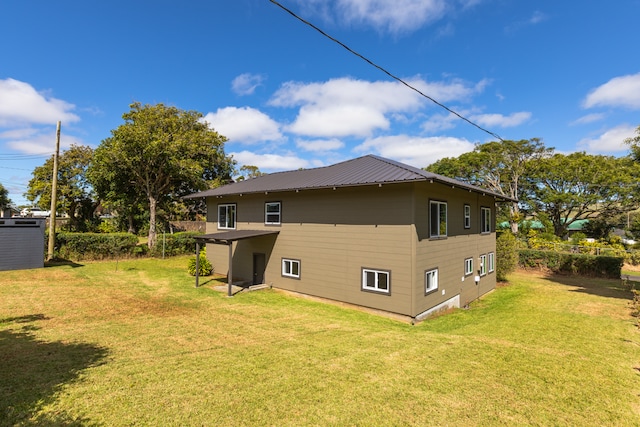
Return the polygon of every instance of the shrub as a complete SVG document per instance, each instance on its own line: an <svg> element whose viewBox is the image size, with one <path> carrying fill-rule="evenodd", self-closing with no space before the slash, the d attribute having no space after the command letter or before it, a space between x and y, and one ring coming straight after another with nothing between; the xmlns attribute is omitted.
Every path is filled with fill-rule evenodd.
<svg viewBox="0 0 640 427"><path fill-rule="evenodd" d="M172 234L158 235L158 239L155 246L150 252L152 256L162 256L163 252L163 245L164 247L164 254L167 256L171 256L195 253L196 247L196 242L194 237L203 234L198 232L179 232Z"/></svg>
<svg viewBox="0 0 640 427"><path fill-rule="evenodd" d="M106 259L116 257L132 255L137 244L138 240L136 236L128 233L73 233L64 232L56 234L56 240L57 256L67 259L79 260L88 259Z"/></svg>
<svg viewBox="0 0 640 427"><path fill-rule="evenodd" d="M214 269L210 262L206 257L205 253L202 251L199 255L199 276L208 276L214 273ZM188 262L188 273L192 276L196 275L196 256L190 258Z"/></svg>
<svg viewBox="0 0 640 427"><path fill-rule="evenodd" d="M524 268L549 270L555 273L572 274L576 274L588 276L612 278L619 278L624 261L624 258L611 256L597 256L582 254L561 253L552 251L526 250L521 250L519 253L519 265Z"/></svg>
<svg viewBox="0 0 640 427"><path fill-rule="evenodd" d="M517 241L514 235L509 231L502 231L496 239L496 273L498 281L505 281L507 275L515 270L518 264Z"/></svg>

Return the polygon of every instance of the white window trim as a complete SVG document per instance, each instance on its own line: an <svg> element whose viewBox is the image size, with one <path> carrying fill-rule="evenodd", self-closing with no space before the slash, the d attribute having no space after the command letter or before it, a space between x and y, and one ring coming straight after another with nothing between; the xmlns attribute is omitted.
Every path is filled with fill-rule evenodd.
<svg viewBox="0 0 640 427"><path fill-rule="evenodd" d="M437 268L425 271L425 294L428 294L437 290L439 285L438 280L438 270ZM430 282L431 282L432 286L431 288L428 287ZM431 278L431 281L428 279Z"/></svg>
<svg viewBox="0 0 640 427"><path fill-rule="evenodd" d="M379 293L384 294L390 294L391 282L391 275L390 271L384 270L379 270L367 268L362 268L361 285L363 291L367 291ZM378 287L379 275L387 275L387 289L382 289ZM368 286L367 284L366 277L367 273L375 273L375 286Z"/></svg>
<svg viewBox="0 0 640 427"><path fill-rule="evenodd" d="M495 271L495 253L492 252L488 254L488 273L491 273Z"/></svg>
<svg viewBox="0 0 640 427"><path fill-rule="evenodd" d="M471 207L469 204L465 204L464 207L464 228L466 229L470 229L471 227Z"/></svg>
<svg viewBox="0 0 640 427"><path fill-rule="evenodd" d="M218 207L218 222L217 220L218 229L223 229L232 230L236 229L237 215L237 209L236 204L232 203L228 204L219 204ZM225 226L221 226L220 215L220 209L224 207L226 210L227 222L228 224L228 219L229 215L228 210L231 206L233 209L233 227L228 227L225 223Z"/></svg>
<svg viewBox="0 0 640 427"><path fill-rule="evenodd" d="M467 258L465 259L464 270L464 275L467 276L473 274L473 258L471 257L472 258Z"/></svg>
<svg viewBox="0 0 640 427"><path fill-rule="evenodd" d="M282 207L281 202L266 202L265 205L265 224L268 225L280 225L281 223L281 209ZM268 206L270 205L277 205L278 207L278 212L268 212ZM268 216L271 215L277 215L278 218L277 222L269 221L268 220Z"/></svg>
<svg viewBox="0 0 640 427"><path fill-rule="evenodd" d="M485 254L481 255L480 256L479 262L480 264L480 276L485 276L487 273L487 255Z"/></svg>
<svg viewBox="0 0 640 427"><path fill-rule="evenodd" d="M448 211L447 202L438 201L432 200L429 205L429 228L430 228L429 232L431 238L442 238L447 237L448 233ZM432 206L437 204L438 208L438 227L437 234L434 234L434 230L431 229L433 224L432 211ZM442 205L445 209L445 230L444 234L440 234L440 211Z"/></svg>
<svg viewBox="0 0 640 427"><path fill-rule="evenodd" d="M301 264L300 260L292 259L282 258L282 276L287 277L295 278L299 279L301 272ZM296 263L298 267L297 269L298 273L296 274L292 272L294 271L293 266ZM288 271L287 270L287 266L289 266Z"/></svg>
<svg viewBox="0 0 640 427"><path fill-rule="evenodd" d="M491 208L487 207L481 207L481 234L487 234L491 233Z"/></svg>

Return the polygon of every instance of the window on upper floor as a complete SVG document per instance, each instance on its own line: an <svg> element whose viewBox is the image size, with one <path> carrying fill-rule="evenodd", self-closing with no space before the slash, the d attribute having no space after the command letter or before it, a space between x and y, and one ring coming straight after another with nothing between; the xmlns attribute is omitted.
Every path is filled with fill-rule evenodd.
<svg viewBox="0 0 640 427"><path fill-rule="evenodd" d="M490 233L491 231L491 209L487 207L482 207L481 210L481 233Z"/></svg>
<svg viewBox="0 0 640 427"><path fill-rule="evenodd" d="M265 224L272 225L277 225L281 224L281 202L266 202L265 205Z"/></svg>
<svg viewBox="0 0 640 427"><path fill-rule="evenodd" d="M465 203L464 208L464 228L468 230L471 226L471 206Z"/></svg>
<svg viewBox="0 0 640 427"><path fill-rule="evenodd" d="M388 271L363 268L362 271L362 290L370 291L388 294L390 293L390 272Z"/></svg>
<svg viewBox="0 0 640 427"><path fill-rule="evenodd" d="M236 229L236 204L222 204L218 206L218 229Z"/></svg>
<svg viewBox="0 0 640 427"><path fill-rule="evenodd" d="M430 201L430 237L447 237L447 203L438 201Z"/></svg>

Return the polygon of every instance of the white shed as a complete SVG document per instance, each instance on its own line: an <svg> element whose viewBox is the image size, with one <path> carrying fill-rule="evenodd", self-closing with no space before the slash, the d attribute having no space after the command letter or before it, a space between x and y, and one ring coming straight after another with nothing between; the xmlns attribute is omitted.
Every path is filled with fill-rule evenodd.
<svg viewBox="0 0 640 427"><path fill-rule="evenodd" d="M45 235L45 224L46 220L43 218L0 218L0 270L14 270L40 268L44 267L44 257L45 249L44 245Z"/></svg>

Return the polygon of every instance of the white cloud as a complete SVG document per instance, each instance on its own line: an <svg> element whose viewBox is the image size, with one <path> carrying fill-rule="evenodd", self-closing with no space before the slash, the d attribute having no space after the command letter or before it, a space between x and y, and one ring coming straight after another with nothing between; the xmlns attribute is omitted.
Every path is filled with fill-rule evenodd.
<svg viewBox="0 0 640 427"><path fill-rule="evenodd" d="M595 138L586 138L582 140L577 144L579 149L592 153L610 153L627 151L630 147L624 143L624 140L634 136L636 128L626 124L624 124L608 130Z"/></svg>
<svg viewBox="0 0 640 427"><path fill-rule="evenodd" d="M480 114L471 116L469 119L476 122L480 125L490 127L502 127L502 128L519 126L521 124L529 120L532 115L530 112L516 112L518 113L513 113L507 116L500 114Z"/></svg>
<svg viewBox="0 0 640 427"><path fill-rule="evenodd" d="M421 126L424 131L428 133L432 133L450 129L455 127L455 122L460 119L453 114L436 114L429 117Z"/></svg>
<svg viewBox="0 0 640 427"><path fill-rule="evenodd" d="M605 115L600 113L595 113L591 114L588 114L579 118L574 121L569 124L571 125L580 125L587 124L602 120L605 118Z"/></svg>
<svg viewBox="0 0 640 427"><path fill-rule="evenodd" d="M56 132L55 128L49 129L44 128L39 130L30 129L16 130L5 132L0 136L1 139L6 139L6 146L11 149L27 154L40 155L46 155L55 153L56 139ZM60 147L61 151L69 148L72 144L77 145L85 145L83 141L73 136L67 134L61 133L60 142Z"/></svg>
<svg viewBox="0 0 640 427"><path fill-rule="evenodd" d="M425 167L444 157L456 157L463 153L474 150L474 144L465 139L450 137L430 137L424 138L405 135L398 135L396 136L386 136L369 139L353 150L360 153L368 153L373 152L382 156L393 159L420 168Z"/></svg>
<svg viewBox="0 0 640 427"><path fill-rule="evenodd" d="M590 108L598 106L623 107L634 109L640 109L640 73L633 75L627 75L613 78L604 84L591 91L584 101L582 105L586 108Z"/></svg>
<svg viewBox="0 0 640 427"><path fill-rule="evenodd" d="M241 95L249 95L253 94L258 87L262 85L264 78L262 75L252 74L248 73L244 73L236 77L232 82L232 89L236 94Z"/></svg>
<svg viewBox="0 0 640 427"><path fill-rule="evenodd" d="M240 167L248 165L257 166L262 172L266 172L290 170L296 170L302 168L307 168L313 166L309 161L293 155L263 154L256 153L244 150L244 151L230 153L237 162Z"/></svg>
<svg viewBox="0 0 640 427"><path fill-rule="evenodd" d="M413 31L427 24L440 20L445 14L447 10L447 2L443 0L396 0L392 1L384 0L337 0L337 12L347 24L360 23L373 27L379 30L394 33L400 33Z"/></svg>
<svg viewBox="0 0 640 427"><path fill-rule="evenodd" d="M315 152L324 152L342 149L345 145L341 140L337 139L322 139L318 140L296 140L296 146L306 151Z"/></svg>
<svg viewBox="0 0 640 427"><path fill-rule="evenodd" d="M547 20L547 15L542 12L538 11L534 11L531 17L524 20L517 21L509 25L505 28L505 32L512 33L524 27L536 25Z"/></svg>
<svg viewBox="0 0 640 427"><path fill-rule="evenodd" d="M27 124L54 124L58 121L67 122L76 122L80 120L78 116L71 112L76 108L73 104L48 96L35 90L32 86L27 83L9 78L4 80L0 80L0 126L12 127Z"/></svg>
<svg viewBox="0 0 640 427"><path fill-rule="evenodd" d="M238 107L226 107L218 109L215 113L210 112L203 118L213 128L222 135L226 136L231 143L244 143L249 144L267 141L277 141L284 138L280 131L280 125L275 121L265 114L258 110L250 107L236 108Z"/></svg>
<svg viewBox="0 0 640 427"><path fill-rule="evenodd" d="M390 125L390 117L397 117L398 113L414 112L430 103L427 99L398 82L392 81L378 81L372 82L347 78L340 78L318 83L287 82L276 92L270 101L271 105L281 107L300 107L295 121L286 129L295 134L326 138L351 136L364 137L371 136L374 131L388 129ZM427 82L419 78L415 78L408 83L440 102L466 99L484 89L488 82L484 80L474 85L457 80L450 82Z"/></svg>

